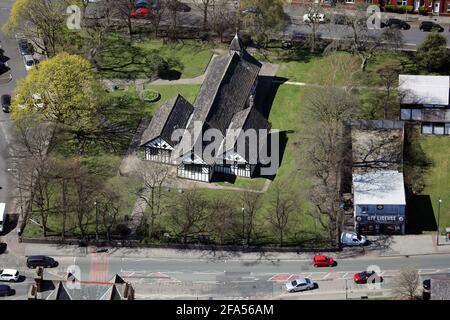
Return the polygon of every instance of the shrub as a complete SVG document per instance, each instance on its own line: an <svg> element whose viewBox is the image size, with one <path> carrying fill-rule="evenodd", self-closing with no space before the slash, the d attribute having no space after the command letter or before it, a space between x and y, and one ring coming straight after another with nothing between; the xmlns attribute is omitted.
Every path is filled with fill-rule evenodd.
<svg viewBox="0 0 450 320"><path fill-rule="evenodd" d="M423 7L419 7L419 14L428 15L429 9L428 7L422 6Z"/></svg>
<svg viewBox="0 0 450 320"><path fill-rule="evenodd" d="M159 92L153 90L147 89L146 89L141 92L141 99L148 102L154 102L159 100L160 98L161 97Z"/></svg>

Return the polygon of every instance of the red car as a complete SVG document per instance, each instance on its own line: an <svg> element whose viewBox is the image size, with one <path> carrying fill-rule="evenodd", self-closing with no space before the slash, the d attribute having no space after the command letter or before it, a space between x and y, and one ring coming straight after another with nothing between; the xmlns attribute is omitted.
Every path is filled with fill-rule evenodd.
<svg viewBox="0 0 450 320"><path fill-rule="evenodd" d="M150 12L151 11L147 8L135 8L137 9L133 9L133 11L131 13L131 17L136 18L144 18L148 16Z"/></svg>
<svg viewBox="0 0 450 320"><path fill-rule="evenodd" d="M313 261L313 263L312 263L314 267L332 267L336 264L335 260L331 257L321 255L319 256L314 256Z"/></svg>
<svg viewBox="0 0 450 320"><path fill-rule="evenodd" d="M366 284L370 277L372 283L378 282L382 282L383 281L382 277L378 275L375 271L362 271L364 272L356 273L355 273L353 278L354 278L355 283L360 284Z"/></svg>

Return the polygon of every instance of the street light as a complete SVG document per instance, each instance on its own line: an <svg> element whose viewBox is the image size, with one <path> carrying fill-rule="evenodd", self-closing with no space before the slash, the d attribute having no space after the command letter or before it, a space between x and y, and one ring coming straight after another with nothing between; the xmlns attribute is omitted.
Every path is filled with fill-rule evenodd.
<svg viewBox="0 0 450 320"><path fill-rule="evenodd" d="M439 239L440 223L440 215L442 199L440 197L438 200L438 211L437 228L436 245L439 246Z"/></svg>
<svg viewBox="0 0 450 320"><path fill-rule="evenodd" d="M242 242L244 246L245 244L245 209L246 208L242 207Z"/></svg>

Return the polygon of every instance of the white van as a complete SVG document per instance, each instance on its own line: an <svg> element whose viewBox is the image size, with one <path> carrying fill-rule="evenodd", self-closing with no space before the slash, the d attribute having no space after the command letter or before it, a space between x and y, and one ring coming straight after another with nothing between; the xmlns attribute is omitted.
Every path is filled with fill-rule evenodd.
<svg viewBox="0 0 450 320"><path fill-rule="evenodd" d="M6 223L6 213L5 209L6 205L5 203L0 203L0 232L1 234L4 230L4 226Z"/></svg>

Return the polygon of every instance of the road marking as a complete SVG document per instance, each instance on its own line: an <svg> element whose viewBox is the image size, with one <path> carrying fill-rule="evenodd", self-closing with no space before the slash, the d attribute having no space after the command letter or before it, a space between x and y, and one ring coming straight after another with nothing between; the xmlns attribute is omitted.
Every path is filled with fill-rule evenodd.
<svg viewBox="0 0 450 320"><path fill-rule="evenodd" d="M283 282L285 282L289 280L292 275L293 274L277 274L268 279L268 281Z"/></svg>
<svg viewBox="0 0 450 320"><path fill-rule="evenodd" d="M348 273L349 272L345 272L345 274L340 278L338 279L345 279L347 277Z"/></svg>
<svg viewBox="0 0 450 320"><path fill-rule="evenodd" d="M327 273L323 278L323 280L327 278L327 277L331 275L331 273Z"/></svg>

